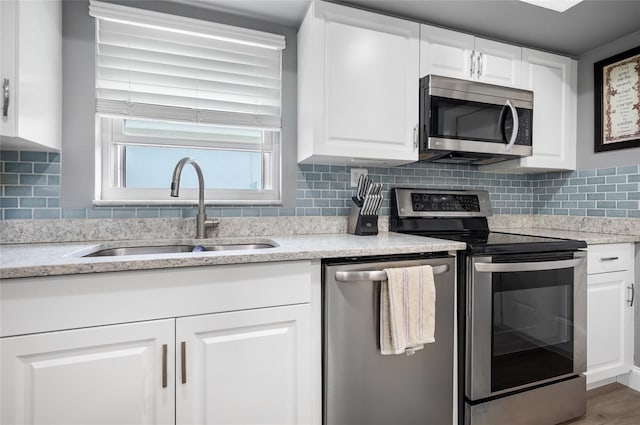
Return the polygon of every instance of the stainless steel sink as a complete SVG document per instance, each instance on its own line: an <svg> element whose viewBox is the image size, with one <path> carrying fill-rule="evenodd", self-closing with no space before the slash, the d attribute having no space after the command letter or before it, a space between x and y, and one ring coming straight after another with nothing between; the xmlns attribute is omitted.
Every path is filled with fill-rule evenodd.
<svg viewBox="0 0 640 425"><path fill-rule="evenodd" d="M247 250L252 250L270 248L277 246L271 243L262 242L264 243L241 243L193 245L185 244L163 245L116 247L101 249L83 256L86 257L123 256L132 255L146 255L153 254L176 253L201 252L212 251Z"/></svg>

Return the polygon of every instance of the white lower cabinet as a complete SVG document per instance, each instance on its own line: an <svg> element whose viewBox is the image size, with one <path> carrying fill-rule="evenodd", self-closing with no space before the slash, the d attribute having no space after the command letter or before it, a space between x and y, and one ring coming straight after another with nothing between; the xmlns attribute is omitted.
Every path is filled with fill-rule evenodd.
<svg viewBox="0 0 640 425"><path fill-rule="evenodd" d="M307 261L240 265L1 280L0 315L4 323L0 340L0 424L221 424L316 424L320 422L320 358L319 299L320 267ZM107 324L118 319L129 323Z"/></svg>
<svg viewBox="0 0 640 425"><path fill-rule="evenodd" d="M633 308L632 303L633 291L632 287L634 274L633 258L634 244L605 244L589 246L588 251L588 267L587 286L588 290L587 353L587 385L602 381L606 383L618 376L630 372L633 366Z"/></svg>
<svg viewBox="0 0 640 425"><path fill-rule="evenodd" d="M174 352L174 319L118 325L6 338L0 339L1 371L1 424L90 424L94 423L115 424L170 424L174 422L174 388L173 384ZM170 385L162 386L163 365L167 376L171 376ZM167 344L166 352L167 358L163 363L163 344Z"/></svg>
<svg viewBox="0 0 640 425"><path fill-rule="evenodd" d="M176 416L178 424L299 424L311 422L310 401L311 382L304 365L310 365L310 349L307 329L309 325L309 305L298 305L219 314L179 319L176 323L178 368L176 399Z"/></svg>

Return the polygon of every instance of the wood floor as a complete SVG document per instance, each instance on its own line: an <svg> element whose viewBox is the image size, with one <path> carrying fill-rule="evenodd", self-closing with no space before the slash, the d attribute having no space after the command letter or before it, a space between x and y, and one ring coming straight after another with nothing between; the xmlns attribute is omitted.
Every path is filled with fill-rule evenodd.
<svg viewBox="0 0 640 425"><path fill-rule="evenodd" d="M562 423L562 425L640 425L640 393L618 383L614 383L591 390L587 392L587 412L585 417Z"/></svg>

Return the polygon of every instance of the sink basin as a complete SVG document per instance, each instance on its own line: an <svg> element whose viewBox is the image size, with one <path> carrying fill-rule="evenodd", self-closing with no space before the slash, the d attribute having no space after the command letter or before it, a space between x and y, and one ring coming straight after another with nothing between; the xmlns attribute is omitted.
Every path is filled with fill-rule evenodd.
<svg viewBox="0 0 640 425"><path fill-rule="evenodd" d="M230 243L228 244L192 245L186 244L164 245L136 246L107 248L98 250L83 256L86 257L123 256L132 255L146 255L153 254L176 253L201 252L212 251L247 250L254 250L259 249L272 248L277 246L271 243Z"/></svg>

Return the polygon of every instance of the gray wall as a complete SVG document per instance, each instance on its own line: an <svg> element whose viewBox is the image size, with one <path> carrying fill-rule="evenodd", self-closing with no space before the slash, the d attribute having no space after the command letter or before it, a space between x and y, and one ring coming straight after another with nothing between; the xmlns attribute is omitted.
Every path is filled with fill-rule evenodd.
<svg viewBox="0 0 640 425"><path fill-rule="evenodd" d="M63 56L62 147L61 151L64 162L61 166L61 205L70 208L86 208L90 206L94 196L94 168L96 151L94 138L95 131L94 120L95 102L94 98L95 76L94 35L95 29L93 20L88 14L89 1L63 1L63 39L62 52Z"/></svg>
<svg viewBox="0 0 640 425"><path fill-rule="evenodd" d="M640 30L629 35L585 53L578 58L578 124L577 169L583 169L601 168L640 163L640 148L624 149L598 153L594 153L594 80L593 67L594 63L640 45ZM640 367L640 302L636 302L634 314L634 364ZM636 251L635 268L636 274L635 283L640 282L640 244L636 244Z"/></svg>
<svg viewBox="0 0 640 425"><path fill-rule="evenodd" d="M63 0L63 101L61 206L65 208L89 208L94 197L96 149L94 140L95 126L94 79L95 75L94 56L95 29L93 18L89 16L89 1ZM283 101L282 118L282 180L284 203L283 207L295 207L296 189L296 141L297 125L296 121L297 75L297 29L214 11L168 2L139 0L135 1L111 1L124 5L248 28L284 35L286 39L286 47L283 53L282 76L283 81L282 94Z"/></svg>
<svg viewBox="0 0 640 425"><path fill-rule="evenodd" d="M634 366L640 366L640 300L640 292L635 294L634 309ZM636 243L635 258L635 274L633 283L634 283L636 290L640 290L640 243Z"/></svg>
<svg viewBox="0 0 640 425"><path fill-rule="evenodd" d="M577 166L579 170L610 167L623 165L638 164L640 160L640 148L626 149L594 153L594 80L593 67L594 63L640 45L640 31L639 31L585 53L578 58L578 122L577 136L578 140L577 151Z"/></svg>

